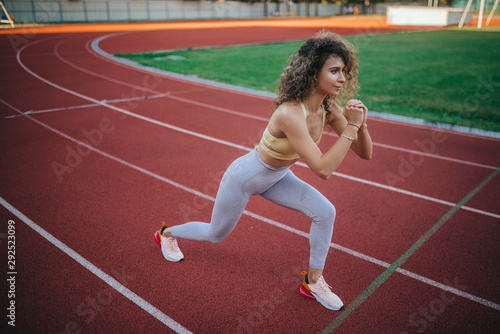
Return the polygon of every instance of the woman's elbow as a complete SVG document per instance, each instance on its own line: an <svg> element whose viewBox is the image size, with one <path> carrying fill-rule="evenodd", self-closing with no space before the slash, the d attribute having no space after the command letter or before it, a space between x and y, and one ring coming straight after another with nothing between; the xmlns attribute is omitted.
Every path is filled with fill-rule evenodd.
<svg viewBox="0 0 500 334"><path fill-rule="evenodd" d="M366 160L371 160L373 154L373 150L371 148L369 152L367 155Z"/></svg>
<svg viewBox="0 0 500 334"><path fill-rule="evenodd" d="M331 173L329 174L323 174L319 176L324 180L328 180L332 174Z"/></svg>
<svg viewBox="0 0 500 334"><path fill-rule="evenodd" d="M321 178L324 180L328 180L332 174L332 172L325 170L319 170L315 172L317 173L316 174Z"/></svg>
<svg viewBox="0 0 500 334"><path fill-rule="evenodd" d="M361 156L362 159L367 160L371 160L372 156L372 152L368 152L370 153L367 153Z"/></svg>
<svg viewBox="0 0 500 334"><path fill-rule="evenodd" d="M365 150L358 153L358 156L362 159L366 160L370 160L372 157L372 153L374 152L370 149L371 150Z"/></svg>

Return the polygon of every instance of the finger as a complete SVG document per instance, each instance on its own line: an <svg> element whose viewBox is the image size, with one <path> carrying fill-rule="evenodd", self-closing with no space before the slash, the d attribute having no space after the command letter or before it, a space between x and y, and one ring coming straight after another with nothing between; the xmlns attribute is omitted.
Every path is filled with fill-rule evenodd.
<svg viewBox="0 0 500 334"><path fill-rule="evenodd" d="M365 109L367 108L360 102L360 103L352 105L352 107L360 108L364 110Z"/></svg>
<svg viewBox="0 0 500 334"><path fill-rule="evenodd" d="M356 105L356 107L362 108L364 112L367 112L368 110L366 106L362 103L360 102L360 104Z"/></svg>

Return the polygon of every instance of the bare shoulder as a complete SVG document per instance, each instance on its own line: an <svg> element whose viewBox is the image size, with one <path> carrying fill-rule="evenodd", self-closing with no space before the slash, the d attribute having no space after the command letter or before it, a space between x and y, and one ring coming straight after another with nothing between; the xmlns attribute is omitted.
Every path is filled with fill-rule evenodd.
<svg viewBox="0 0 500 334"><path fill-rule="evenodd" d="M302 109L299 105L295 103L287 102L281 105L277 108L273 114L272 119L280 127L295 123L295 122L300 121L304 118Z"/></svg>
<svg viewBox="0 0 500 334"><path fill-rule="evenodd" d="M300 105L295 103L289 102L288 102L281 104L275 111L275 113L278 117L283 118L292 117L303 114Z"/></svg>

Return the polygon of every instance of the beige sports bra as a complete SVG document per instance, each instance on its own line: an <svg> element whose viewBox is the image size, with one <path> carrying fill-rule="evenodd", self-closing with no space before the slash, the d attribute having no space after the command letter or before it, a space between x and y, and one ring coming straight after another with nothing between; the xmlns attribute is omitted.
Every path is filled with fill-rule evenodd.
<svg viewBox="0 0 500 334"><path fill-rule="evenodd" d="M281 138L275 137L269 133L268 127L266 127L261 140L260 145L265 152L270 156L277 159L282 160L292 160L300 158L291 145L289 141L286 137ZM307 118L307 112L304 105L301 101L300 104L304 113L304 117ZM324 125L326 112L323 107L323 112L322 123L324 127ZM320 136L316 143L318 145L322 137L322 131Z"/></svg>

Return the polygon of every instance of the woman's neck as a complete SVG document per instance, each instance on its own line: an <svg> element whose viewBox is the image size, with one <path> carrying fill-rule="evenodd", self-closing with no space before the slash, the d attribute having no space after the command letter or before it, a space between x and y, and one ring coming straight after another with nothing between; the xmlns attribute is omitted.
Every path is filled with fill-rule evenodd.
<svg viewBox="0 0 500 334"><path fill-rule="evenodd" d="M312 93L307 98L302 101L307 110L314 113L318 111L321 107L326 96L326 95L322 94Z"/></svg>

